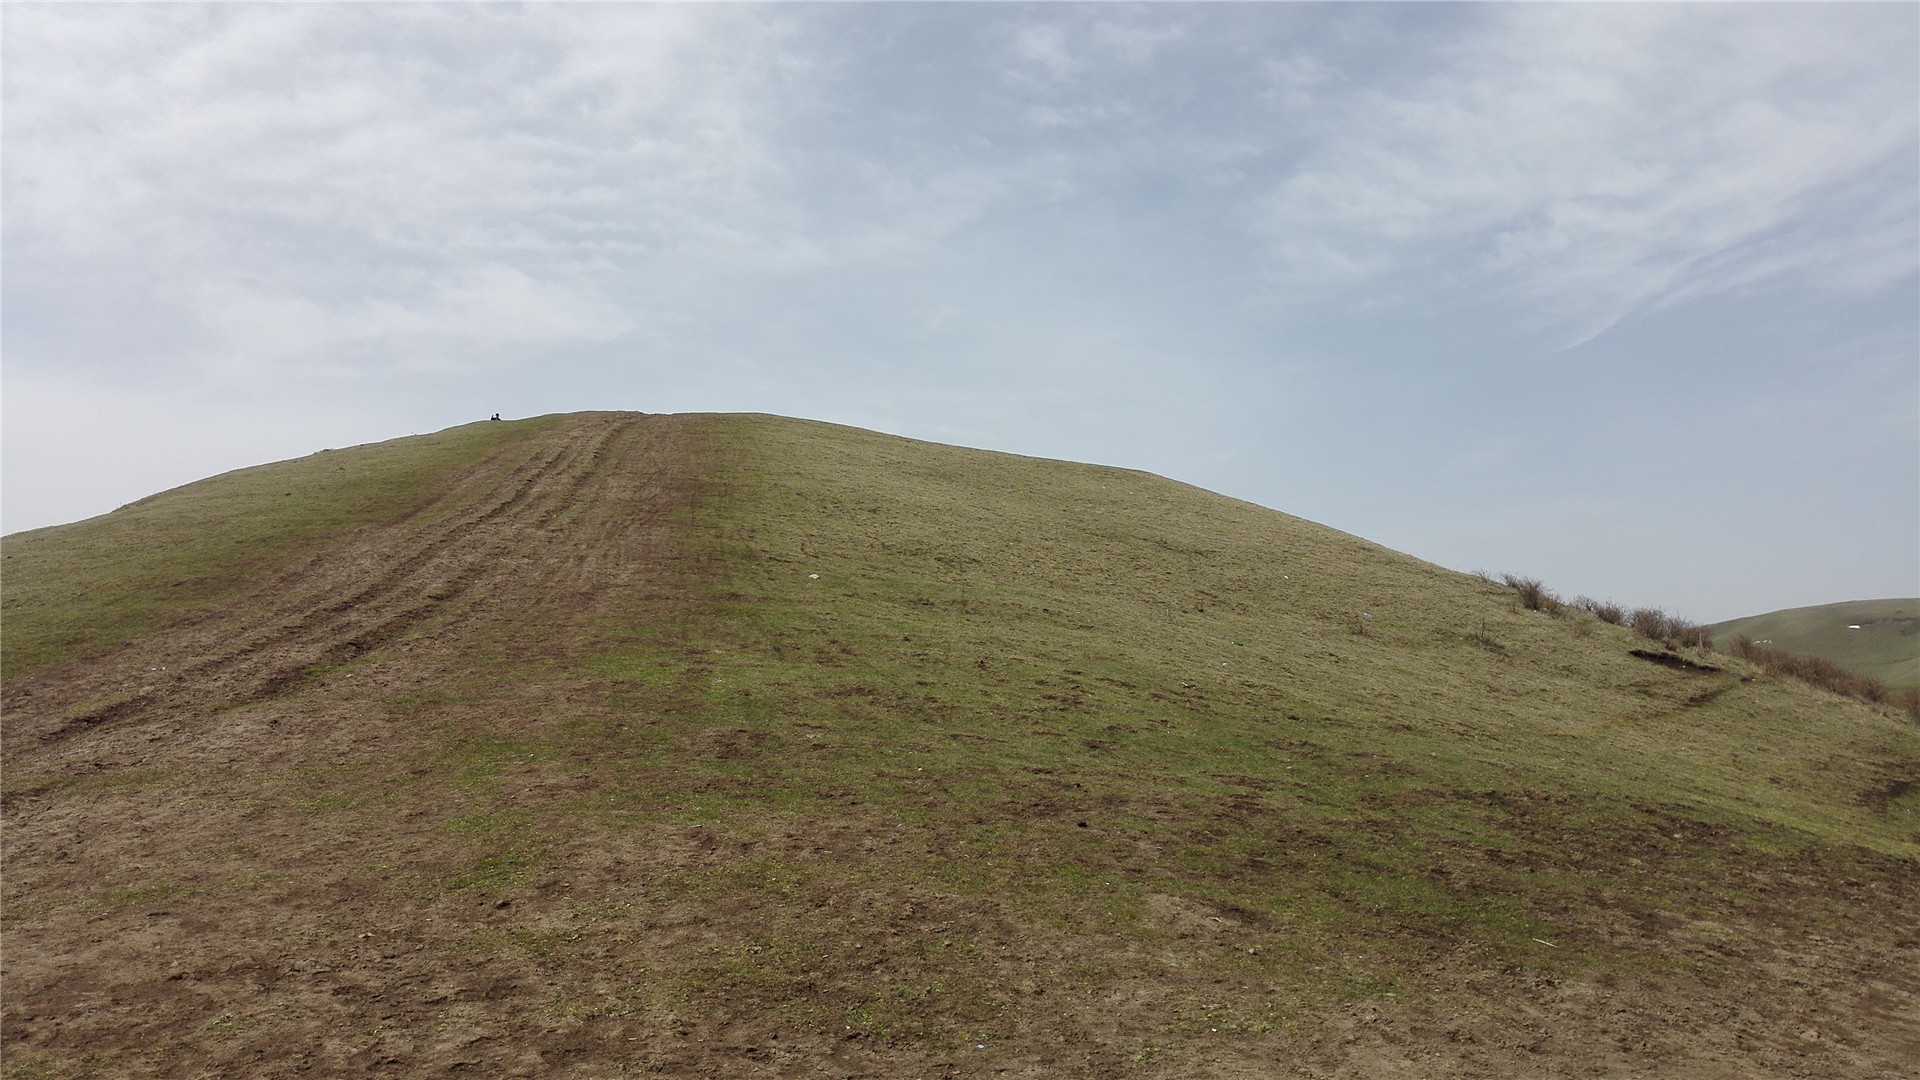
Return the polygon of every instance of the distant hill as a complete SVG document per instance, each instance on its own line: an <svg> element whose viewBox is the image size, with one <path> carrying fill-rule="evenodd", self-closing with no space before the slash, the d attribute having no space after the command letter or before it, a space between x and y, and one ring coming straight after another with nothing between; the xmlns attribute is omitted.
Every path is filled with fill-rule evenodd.
<svg viewBox="0 0 1920 1080"><path fill-rule="evenodd" d="M1721 622L1710 627L1717 647L1742 633L1760 644L1793 653L1825 658L1856 673L1876 678L1895 688L1920 687L1920 598L1851 601L1783 610Z"/></svg>
<svg viewBox="0 0 1920 1080"><path fill-rule="evenodd" d="M5 1077L438 1076L1237 1080L1542 1077L1888 1077L1910 1075L1920 1039L1920 730L1904 716L1706 651L1671 652L1591 618L1522 609L1513 592L1289 515L1136 471L1004 455L771 416L592 414L484 424L228 473L92 520L0 539L5 712L0 712L0 1053Z"/></svg>

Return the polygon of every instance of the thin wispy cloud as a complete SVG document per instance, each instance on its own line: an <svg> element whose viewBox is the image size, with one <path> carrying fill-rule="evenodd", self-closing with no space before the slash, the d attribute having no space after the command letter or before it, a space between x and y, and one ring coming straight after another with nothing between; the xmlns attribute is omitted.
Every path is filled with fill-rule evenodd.
<svg viewBox="0 0 1920 1080"><path fill-rule="evenodd" d="M1329 131L1274 189L1261 218L1292 283L1323 282L1344 291L1377 276L1421 274L1510 297L1516 305L1537 305L1576 341L1590 338L1647 305L1766 284L1837 291L1872 291L1913 273L1920 255L1894 223L1914 220L1913 152L1917 132L1910 62L1918 44L1910 32L1886 33L1872 12L1801 9L1779 11L1507 6L1431 44L1424 74L1386 87L1359 86L1323 105ZM1812 222L1819 234L1785 242L1784 234Z"/></svg>
<svg viewBox="0 0 1920 1080"><path fill-rule="evenodd" d="M768 141L778 121L778 29L724 10L626 9L607 19L584 13L335 8L195 10L43 10L9 20L9 142L32 149L8 158L8 249L20 258L84 269L94 260L141 265L153 273L154 301L171 309L197 344L182 362L449 365L458 357L617 337L632 321L609 275L623 262L670 258L689 249L744 258L764 243L786 248L787 178Z"/></svg>

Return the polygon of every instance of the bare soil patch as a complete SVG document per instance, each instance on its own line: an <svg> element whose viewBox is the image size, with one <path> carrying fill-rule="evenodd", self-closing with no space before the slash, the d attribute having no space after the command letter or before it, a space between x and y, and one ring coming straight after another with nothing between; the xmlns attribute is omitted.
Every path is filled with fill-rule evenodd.
<svg viewBox="0 0 1920 1080"><path fill-rule="evenodd" d="M1715 673L1723 670L1718 667L1693 661L1672 652L1634 649L1629 652L1633 657L1676 670L1700 674Z"/></svg>

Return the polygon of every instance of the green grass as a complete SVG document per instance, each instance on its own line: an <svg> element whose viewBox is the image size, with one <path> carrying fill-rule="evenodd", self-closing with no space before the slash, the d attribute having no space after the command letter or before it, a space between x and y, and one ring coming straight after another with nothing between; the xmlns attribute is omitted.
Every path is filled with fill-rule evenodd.
<svg viewBox="0 0 1920 1080"><path fill-rule="evenodd" d="M1694 675L1635 660L1629 630L1521 608L1513 593L1309 522L1138 472L957 449L822 424L757 416L698 418L696 451L677 464L701 496L675 510L666 568L646 589L613 590L592 613L529 605L490 629L443 627L435 678L400 652L378 658L393 691L354 686L381 720L377 749L353 755L317 741L263 805L366 850L343 873L359 887L439 909L470 952L540 969L557 989L524 1005L556 1023L660 1016L748 1018L798 1036L945 1052L975 1043L1039 1050L1093 1037L1120 1059L1187 1076L1224 1039L1259 1044L1246 1060L1272 1061L1327 1008L1423 1001L1446 1013L1466 972L1508 988L1556 980L1670 981L1691 959L1642 926L1681 921L1839 936L1859 914L1819 890L1823 880L1910 878L1920 846L1920 729L1894 715L1708 653L1689 654L1725 670ZM83 640L126 617L105 601L73 617ZM137 609L148 575L119 571L109 583ZM68 558L47 572L81 589L91 564ZM99 780L62 786L70 798L101 797ZM125 798L177 782L155 771ZM1727 961L1726 982L1765 973ZM1791 904L1774 890L1812 882Z"/></svg>
<svg viewBox="0 0 1920 1080"><path fill-rule="evenodd" d="M1787 685L1735 686L1704 706L1686 705L1706 684L1632 659L1630 634L1519 609L1508 592L1319 526L1146 474L941 447L820 424L730 417L714 423L735 461L731 490L701 524L729 568L702 629L715 700L813 724L840 749L823 784L859 780L861 788L902 799L921 782L906 770L937 770L943 785L989 796L1011 775L1044 767L1136 792L1143 774L1166 780L1159 792L1217 799L1225 775L1263 787L1256 801L1314 819L1339 818L1404 793L1573 788L1623 803L1676 805L1838 837L1868 823L1832 809L1854 794L1824 762L1848 753L1920 752L1914 729L1887 718L1858 730L1806 723L1816 692ZM1794 781L1752 791L1756 752ZM1471 639L1484 626L1508 651L1494 655ZM1348 632L1349 614L1372 613L1365 636ZM1888 833L1880 841L1910 853L1908 839Z"/></svg>
<svg viewBox="0 0 1920 1080"><path fill-rule="evenodd" d="M0 647L0 675L12 680L61 662L91 656L200 612L216 610L246 589L353 529L396 521L442 495L450 481L491 453L541 430L551 419L509 423L479 423L229 472L164 492L83 522L10 534L0 542L0 616L6 623Z"/></svg>
<svg viewBox="0 0 1920 1080"><path fill-rule="evenodd" d="M1785 652L1828 659L1854 673L1876 679L1894 688L1920 687L1920 598L1855 601L1790 609L1726 621L1709 627L1717 646L1724 647L1734 636L1743 635Z"/></svg>
<svg viewBox="0 0 1920 1080"><path fill-rule="evenodd" d="M589 670L616 682L637 684L648 687L669 686L677 680L678 673L675 667L655 654L624 651L607 654L596 658L587 663Z"/></svg>
<svg viewBox="0 0 1920 1080"><path fill-rule="evenodd" d="M834 895L941 896L995 910L1088 960L1087 983L1141 973L1121 957L1170 939L1166 911L1220 912L1240 945L1223 955L1247 980L1282 987L1271 1007L1283 1017L1313 1001L1415 993L1424 941L1458 941L1531 970L1655 963L1590 938L1577 953L1540 943L1589 932L1570 919L1602 885L1629 909L1695 905L1703 917L1737 893L1730 867L1760 851L1864 848L1904 861L1920 852L1904 806L1879 814L1859 802L1865 771L1920 767L1920 733L1897 718L1790 682L1740 682L1741 664L1707 680L1634 660L1629 631L1521 609L1509 592L1311 523L1146 474L950 448L800 421L722 416L711 425L716 492L691 518L693 539L720 568L680 639L691 666L665 649L585 659L640 714L671 716L682 731L674 761L699 794L671 801L678 814L743 843L852 814L868 830L903 829L916 840L823 867L764 861L734 874L690 872L674 887L752 912L763 949L750 978L722 963L681 973L687 994L779 999L820 967L797 942L857 939L863 924L813 912ZM837 1021L889 1038L917 1038L956 1018L950 1005L848 985L823 993L846 1013ZM972 953L917 948L898 962L920 982L991 988L993 966ZM1658 868L1634 879L1616 874L1630 853ZM1376 943L1365 962L1348 955L1355 940ZM1258 1008L1231 1023L1273 1025Z"/></svg>

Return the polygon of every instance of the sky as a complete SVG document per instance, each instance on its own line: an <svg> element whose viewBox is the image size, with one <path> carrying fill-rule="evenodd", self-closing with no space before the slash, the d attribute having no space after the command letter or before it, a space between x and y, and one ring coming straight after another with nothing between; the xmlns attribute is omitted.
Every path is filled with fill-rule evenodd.
<svg viewBox="0 0 1920 1080"><path fill-rule="evenodd" d="M8 532L78 519L225 469L480 419L586 409L767 412L842 422L925 439L1150 470L1334 526L1449 567L1535 574L1557 588L1714 619L1841 599L1920 595L1920 6L1720 6L36 6L11 4L0 13L0 521Z"/></svg>

